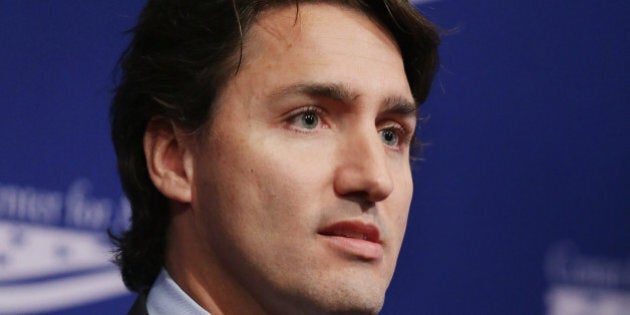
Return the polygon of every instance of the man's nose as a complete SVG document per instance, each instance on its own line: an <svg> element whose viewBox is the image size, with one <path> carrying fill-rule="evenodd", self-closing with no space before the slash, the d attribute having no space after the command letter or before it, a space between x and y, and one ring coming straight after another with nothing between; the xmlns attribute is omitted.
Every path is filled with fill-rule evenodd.
<svg viewBox="0 0 630 315"><path fill-rule="evenodd" d="M334 182L334 188L336 193L343 196L362 199L363 201L376 202L386 199L392 193L393 187L393 183L387 159L387 154L385 146L377 132L356 132L343 143L343 147L339 151L339 163L336 170Z"/></svg>

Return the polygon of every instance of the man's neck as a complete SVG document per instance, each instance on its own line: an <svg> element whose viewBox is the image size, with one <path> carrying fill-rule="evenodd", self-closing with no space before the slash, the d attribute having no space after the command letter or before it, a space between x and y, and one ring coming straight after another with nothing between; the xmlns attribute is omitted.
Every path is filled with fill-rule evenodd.
<svg viewBox="0 0 630 315"><path fill-rule="evenodd" d="M233 314L265 314L264 309L248 291L235 279L228 274L213 255L207 254L207 250L200 249L198 245L203 242L203 237L195 234L194 224L190 218L190 209L173 217L170 230L170 244L178 244L178 246L167 246L166 269L172 278L183 291L202 307L214 315Z"/></svg>

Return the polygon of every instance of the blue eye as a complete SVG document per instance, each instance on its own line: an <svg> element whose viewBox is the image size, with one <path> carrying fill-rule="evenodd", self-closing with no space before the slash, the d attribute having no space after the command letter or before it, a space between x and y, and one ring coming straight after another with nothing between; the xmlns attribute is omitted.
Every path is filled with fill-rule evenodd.
<svg viewBox="0 0 630 315"><path fill-rule="evenodd" d="M391 129L385 129L380 131L379 132L379 136L380 134L382 140L386 145L390 146L394 146L398 144L399 142L399 137L397 133Z"/></svg>
<svg viewBox="0 0 630 315"><path fill-rule="evenodd" d="M302 113L297 117L296 117L300 126L301 127L305 129L315 129L319 124L319 117L316 112L311 111L307 111L307 112Z"/></svg>

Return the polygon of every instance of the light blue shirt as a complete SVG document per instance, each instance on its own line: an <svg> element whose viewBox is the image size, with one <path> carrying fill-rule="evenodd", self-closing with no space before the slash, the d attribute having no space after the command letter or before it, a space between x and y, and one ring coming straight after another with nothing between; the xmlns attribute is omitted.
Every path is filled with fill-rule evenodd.
<svg viewBox="0 0 630 315"><path fill-rule="evenodd" d="M199 305L180 288L170 276L166 270L163 268L148 294L146 307L149 315L167 315L178 314L201 315L211 315Z"/></svg>

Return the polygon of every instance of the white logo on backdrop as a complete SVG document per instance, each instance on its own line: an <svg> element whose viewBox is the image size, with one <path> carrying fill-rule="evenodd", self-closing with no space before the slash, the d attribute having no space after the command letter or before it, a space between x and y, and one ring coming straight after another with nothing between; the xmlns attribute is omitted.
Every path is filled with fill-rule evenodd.
<svg viewBox="0 0 630 315"><path fill-rule="evenodd" d="M625 261L599 257L591 257L581 254L572 242L562 242L552 247L547 253L545 269L550 286L545 297L547 308L547 315L626 315L630 309L630 257Z"/></svg>
<svg viewBox="0 0 630 315"><path fill-rule="evenodd" d="M56 310L115 297L128 292L122 283L118 269L110 262L112 248L104 229L110 226L126 227L130 211L128 202L123 198L117 202L104 198L94 198L91 194L92 185L87 179L81 179L71 184L66 192L46 191L30 187L0 184L0 313L27 313Z"/></svg>

